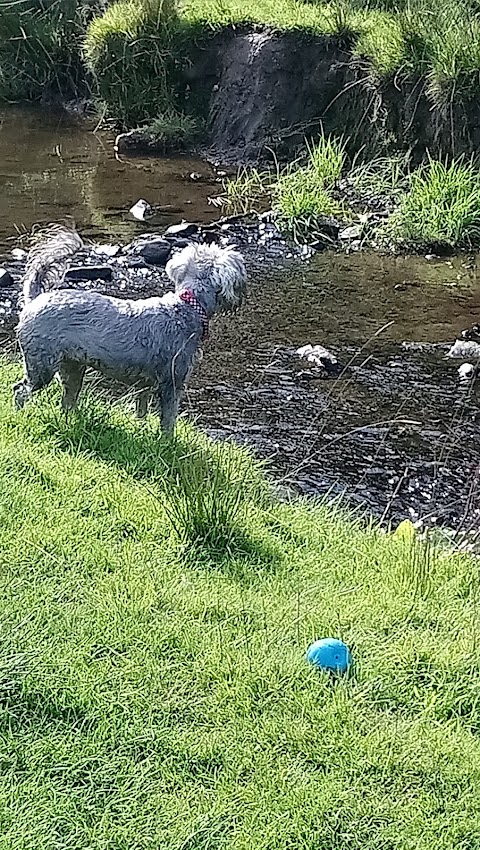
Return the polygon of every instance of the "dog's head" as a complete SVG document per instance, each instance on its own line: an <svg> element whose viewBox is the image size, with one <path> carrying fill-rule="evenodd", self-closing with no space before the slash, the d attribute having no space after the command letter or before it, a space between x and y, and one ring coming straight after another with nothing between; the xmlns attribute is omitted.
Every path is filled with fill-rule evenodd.
<svg viewBox="0 0 480 850"><path fill-rule="evenodd" d="M170 259L166 267L166 272L175 285L176 291L191 289L201 303L206 301L205 307L209 313L231 311L241 306L246 292L246 271L242 254L231 248L222 248L214 244L192 244L187 247Z"/></svg>

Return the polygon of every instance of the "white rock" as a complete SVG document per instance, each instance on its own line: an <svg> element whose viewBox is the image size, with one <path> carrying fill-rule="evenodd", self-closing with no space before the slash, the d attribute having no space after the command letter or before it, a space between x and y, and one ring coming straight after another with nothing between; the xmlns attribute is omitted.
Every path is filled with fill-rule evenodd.
<svg viewBox="0 0 480 850"><path fill-rule="evenodd" d="M340 231L339 235L339 239L343 241L356 240L360 238L362 234L362 225L356 224L347 227Z"/></svg>
<svg viewBox="0 0 480 850"><path fill-rule="evenodd" d="M114 257L118 254L120 250L120 246L107 244L97 245L93 247L93 252L98 255L110 257Z"/></svg>
<svg viewBox="0 0 480 850"><path fill-rule="evenodd" d="M460 379L465 380L470 379L474 376L475 368L472 364L468 363L464 363L457 369Z"/></svg>

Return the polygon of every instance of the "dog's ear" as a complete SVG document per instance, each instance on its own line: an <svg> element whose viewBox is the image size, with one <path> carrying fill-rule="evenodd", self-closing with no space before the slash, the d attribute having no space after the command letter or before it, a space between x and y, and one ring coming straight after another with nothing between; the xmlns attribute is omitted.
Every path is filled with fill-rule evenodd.
<svg viewBox="0 0 480 850"><path fill-rule="evenodd" d="M219 260L216 267L216 289L217 295L221 301L225 306L234 307L239 306L244 296L247 276L243 257L238 251L229 248L219 250Z"/></svg>
<svg viewBox="0 0 480 850"><path fill-rule="evenodd" d="M174 254L169 260L166 265L165 270L170 280L174 283L176 287L182 284L186 279L194 276L196 271L195 254L195 250L196 246L192 244L186 247L182 250Z"/></svg>

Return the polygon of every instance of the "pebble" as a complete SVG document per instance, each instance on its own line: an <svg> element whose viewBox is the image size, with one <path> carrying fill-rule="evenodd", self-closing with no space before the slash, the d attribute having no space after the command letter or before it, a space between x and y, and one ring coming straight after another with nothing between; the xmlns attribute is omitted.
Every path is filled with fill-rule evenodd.
<svg viewBox="0 0 480 850"><path fill-rule="evenodd" d="M129 245L127 249L128 253L134 257L142 258L143 261L153 265L159 265L164 266L168 260L172 247L172 243L160 236L151 236L141 237Z"/></svg>
<svg viewBox="0 0 480 850"><path fill-rule="evenodd" d="M95 254L112 258L118 255L120 251L120 246L116 245L104 244L102 245L95 245L92 249Z"/></svg>
<svg viewBox="0 0 480 850"><path fill-rule="evenodd" d="M167 228L164 235L181 236L185 236L183 237L191 236L198 233L199 229L198 225L193 223L185 222L176 225L172 225Z"/></svg>

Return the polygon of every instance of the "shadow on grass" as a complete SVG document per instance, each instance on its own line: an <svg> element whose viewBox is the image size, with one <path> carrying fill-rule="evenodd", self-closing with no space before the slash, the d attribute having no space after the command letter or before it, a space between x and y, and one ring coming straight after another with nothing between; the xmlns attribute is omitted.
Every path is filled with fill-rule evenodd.
<svg viewBox="0 0 480 850"><path fill-rule="evenodd" d="M250 563L271 567L280 558L273 541L269 542L265 534L265 525L257 522L269 490L260 465L248 454L229 442L214 442L182 422L174 439L163 439L158 421L152 417L141 424L117 407L106 406L87 397L80 408L67 418L53 404L42 405L35 414L35 434L54 449L71 455L97 459L124 471L133 480L140 481L152 497L152 511L156 502L160 511L166 513L179 544L184 559L190 563L220 567L225 570L238 555ZM237 564L236 575L243 569ZM253 515L256 521L249 521Z"/></svg>

